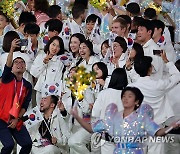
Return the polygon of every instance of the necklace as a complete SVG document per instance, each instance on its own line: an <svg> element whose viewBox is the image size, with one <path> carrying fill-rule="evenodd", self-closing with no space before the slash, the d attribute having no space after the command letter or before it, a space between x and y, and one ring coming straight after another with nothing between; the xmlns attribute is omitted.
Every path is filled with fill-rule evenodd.
<svg viewBox="0 0 180 154"><path fill-rule="evenodd" d="M41 130L41 134L43 138L46 134L48 130L47 125L49 127L50 126L51 118L45 119L45 117L43 123L42 121ZM46 122L47 124L48 125L45 124Z"/></svg>

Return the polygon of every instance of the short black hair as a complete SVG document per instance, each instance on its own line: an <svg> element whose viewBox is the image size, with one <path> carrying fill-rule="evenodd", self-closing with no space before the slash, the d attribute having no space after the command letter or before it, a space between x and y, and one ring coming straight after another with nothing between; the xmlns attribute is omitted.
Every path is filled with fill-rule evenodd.
<svg viewBox="0 0 180 154"><path fill-rule="evenodd" d="M29 23L27 24L26 24L24 29L24 33L31 34L37 34L35 35L39 34L40 30L40 27L35 23Z"/></svg>
<svg viewBox="0 0 180 154"><path fill-rule="evenodd" d="M140 7L139 4L138 4L134 2L130 3L129 3L126 8L127 11L134 15L139 15L140 11Z"/></svg>
<svg viewBox="0 0 180 154"><path fill-rule="evenodd" d="M146 19L143 19L139 24L139 26L144 27L148 30L146 31L150 31L151 30L152 31L151 36L152 37L154 33L154 28L151 21Z"/></svg>
<svg viewBox="0 0 180 154"><path fill-rule="evenodd" d="M26 25L28 23L36 23L36 21L37 21L35 16L30 12L22 12L20 15L20 16L18 21L19 27L22 23Z"/></svg>
<svg viewBox="0 0 180 154"><path fill-rule="evenodd" d="M20 39L20 38L17 32L13 31L11 31L7 32L4 36L3 43L2 47L5 52L9 53L11 46L12 41L15 39ZM15 51L20 51L20 48L16 48Z"/></svg>
<svg viewBox="0 0 180 154"><path fill-rule="evenodd" d="M50 95L51 99L51 103L55 104L55 108L57 104L59 99L58 97L54 95Z"/></svg>
<svg viewBox="0 0 180 154"><path fill-rule="evenodd" d="M138 26L139 26L142 21L143 23L144 18L137 16L135 16L132 21L133 26L137 28L132 30L138 31Z"/></svg>
<svg viewBox="0 0 180 154"><path fill-rule="evenodd" d="M90 14L86 19L86 24L90 22L91 22L95 23L98 18L98 25L101 25L101 18L98 16L94 14Z"/></svg>
<svg viewBox="0 0 180 154"><path fill-rule="evenodd" d="M72 11L72 15L74 19L78 19L80 16L81 15L85 13L86 7L84 5L80 4L77 4L73 6Z"/></svg>
<svg viewBox="0 0 180 154"><path fill-rule="evenodd" d="M140 90L141 89L139 89L135 87L126 87L126 88L122 90L121 96L121 100L122 99L125 92L128 91L132 91L130 92L134 93L135 97L135 101L139 101L139 105L138 103L139 106L135 106L134 110L136 110L138 108L140 108L138 107L142 104L144 97L144 96Z"/></svg>
<svg viewBox="0 0 180 154"><path fill-rule="evenodd" d="M47 53L49 52L49 48L51 43L55 40L58 40L60 47L60 49L58 53L57 54L57 55L61 55L64 54L64 43L62 39L62 38L59 37L59 36L55 36L51 38L46 45L44 49L44 52Z"/></svg>
<svg viewBox="0 0 180 154"><path fill-rule="evenodd" d="M92 67L93 68L96 64L98 67L102 72L102 79L105 80L107 78L108 74L108 69L106 64L102 62L97 62L93 64Z"/></svg>
<svg viewBox="0 0 180 154"><path fill-rule="evenodd" d="M124 89L127 85L128 84L127 75L125 69L121 68L116 68L113 72L111 76L110 82L108 86L108 88L117 89L115 90L120 90Z"/></svg>
<svg viewBox="0 0 180 154"><path fill-rule="evenodd" d="M75 0L74 5L79 5L80 4L85 6L86 9L88 6L88 0Z"/></svg>
<svg viewBox="0 0 180 154"><path fill-rule="evenodd" d="M57 5L51 5L48 9L48 16L51 18L56 18L60 13L61 15L61 7Z"/></svg>
<svg viewBox="0 0 180 154"><path fill-rule="evenodd" d="M154 19L156 20L152 20L151 22L155 30L156 27L157 29L161 28L162 29L161 36L163 34L165 27L164 21L163 23L161 20Z"/></svg>
<svg viewBox="0 0 180 154"><path fill-rule="evenodd" d="M49 7L49 3L48 0L34 0L34 5L35 11L39 11L45 13L47 13Z"/></svg>
<svg viewBox="0 0 180 154"><path fill-rule="evenodd" d="M155 19L157 15L156 14L156 10L153 8L147 8L146 10L145 8L144 16L145 18L150 19Z"/></svg>
<svg viewBox="0 0 180 154"><path fill-rule="evenodd" d="M152 63L151 65L152 61L152 57L148 56L145 56L141 58L134 61L134 68L136 72L141 76L139 77L144 77L148 75L148 70L149 72L150 67L152 67Z"/></svg>
<svg viewBox="0 0 180 154"><path fill-rule="evenodd" d="M125 53L127 49L127 44L124 38L119 36L117 36L114 41L115 42L119 43L123 50L122 52Z"/></svg>
<svg viewBox="0 0 180 154"><path fill-rule="evenodd" d="M48 30L54 32L52 31L57 31L59 34L62 30L63 24L60 20L56 19L52 19L48 20L45 24L45 28L49 27L48 28Z"/></svg>

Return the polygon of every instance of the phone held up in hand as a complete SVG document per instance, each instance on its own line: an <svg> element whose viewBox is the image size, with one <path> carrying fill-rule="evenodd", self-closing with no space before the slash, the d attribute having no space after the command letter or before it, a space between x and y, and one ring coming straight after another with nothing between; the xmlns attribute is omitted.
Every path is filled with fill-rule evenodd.
<svg viewBox="0 0 180 154"><path fill-rule="evenodd" d="M163 50L153 50L153 54L156 55L160 56L161 54L162 52L163 54Z"/></svg>
<svg viewBox="0 0 180 154"><path fill-rule="evenodd" d="M20 39L20 44L18 44L22 47L23 46L27 46L28 44L28 40L26 39Z"/></svg>
<svg viewBox="0 0 180 154"><path fill-rule="evenodd" d="M20 39L20 44L19 45L21 48L21 52L25 52L27 49L28 44L28 40L26 39Z"/></svg>

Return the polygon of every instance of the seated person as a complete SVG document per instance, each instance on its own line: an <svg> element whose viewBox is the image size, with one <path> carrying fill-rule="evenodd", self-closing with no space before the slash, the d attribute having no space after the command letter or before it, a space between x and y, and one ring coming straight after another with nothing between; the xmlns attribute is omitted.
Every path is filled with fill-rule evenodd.
<svg viewBox="0 0 180 154"><path fill-rule="evenodd" d="M36 154L38 153L42 154L46 154L50 153L53 154L57 154L64 153L62 154L68 153L67 146L66 146L69 133L64 121L59 114L59 111L55 109L58 102L58 97L54 96L55 95L51 95L49 96L43 97L41 100L40 106L40 110L43 114L44 116L44 120L40 123L29 130L33 141L32 154Z"/></svg>

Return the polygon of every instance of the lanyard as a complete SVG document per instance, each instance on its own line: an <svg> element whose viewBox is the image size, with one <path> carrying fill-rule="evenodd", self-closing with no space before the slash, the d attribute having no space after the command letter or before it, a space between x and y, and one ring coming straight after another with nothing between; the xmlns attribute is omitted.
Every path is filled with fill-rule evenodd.
<svg viewBox="0 0 180 154"><path fill-rule="evenodd" d="M23 79L22 79L20 91L18 99L19 101L22 94L23 84ZM15 78L15 93L17 93L17 82Z"/></svg>

